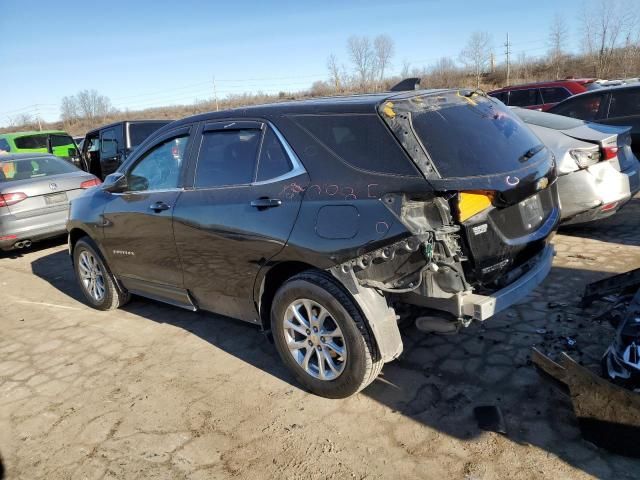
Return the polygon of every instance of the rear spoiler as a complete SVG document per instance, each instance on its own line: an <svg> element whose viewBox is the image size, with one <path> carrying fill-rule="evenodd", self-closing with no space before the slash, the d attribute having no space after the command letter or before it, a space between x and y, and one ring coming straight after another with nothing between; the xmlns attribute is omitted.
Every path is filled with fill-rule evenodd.
<svg viewBox="0 0 640 480"><path fill-rule="evenodd" d="M392 92L398 92L416 90L420 89L420 82L421 82L420 78L411 78L407 78L402 80L398 83L389 89Z"/></svg>

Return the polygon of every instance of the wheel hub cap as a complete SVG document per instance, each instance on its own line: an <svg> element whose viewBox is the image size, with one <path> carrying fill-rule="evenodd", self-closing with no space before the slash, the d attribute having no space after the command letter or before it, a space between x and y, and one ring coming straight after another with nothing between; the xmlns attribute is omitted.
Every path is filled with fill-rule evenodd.
<svg viewBox="0 0 640 480"><path fill-rule="evenodd" d="M86 292L95 300L99 302L103 300L105 293L105 287L103 271L100 263L93 254L85 250L80 253L78 264L81 282Z"/></svg>
<svg viewBox="0 0 640 480"><path fill-rule="evenodd" d="M347 351L343 335L331 313L325 308L313 300L305 299L299 299L290 304L286 310L283 320L285 338L289 351L294 359L309 375L321 380L334 380L343 372L347 359Z"/></svg>

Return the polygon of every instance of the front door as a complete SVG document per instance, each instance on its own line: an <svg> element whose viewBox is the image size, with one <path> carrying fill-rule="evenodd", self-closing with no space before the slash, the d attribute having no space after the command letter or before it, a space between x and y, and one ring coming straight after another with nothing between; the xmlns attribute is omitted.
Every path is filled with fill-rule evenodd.
<svg viewBox="0 0 640 480"><path fill-rule="evenodd" d="M199 306L218 313L250 321L256 321L257 317L253 302L253 288L258 269L283 248L292 229L300 207L303 192L308 182L308 177L292 150L274 129L261 122L238 121L205 125L200 144L193 189L186 189L178 200L174 213L174 228L177 246L183 263L185 288L189 290Z"/></svg>
<svg viewBox="0 0 640 480"><path fill-rule="evenodd" d="M105 255L112 270L129 289L138 292L146 289L145 285L165 285L172 288L181 288L183 283L181 266L176 248L172 225L173 211L182 191L181 178L189 137L187 128L169 134L132 160L130 167L126 169L127 187L125 193L112 193L103 214Z"/></svg>

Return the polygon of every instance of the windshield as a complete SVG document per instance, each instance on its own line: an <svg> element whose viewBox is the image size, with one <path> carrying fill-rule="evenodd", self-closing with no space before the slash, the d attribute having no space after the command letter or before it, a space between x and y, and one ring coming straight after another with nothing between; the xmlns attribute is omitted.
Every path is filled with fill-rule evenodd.
<svg viewBox="0 0 640 480"><path fill-rule="evenodd" d="M587 122L569 117L527 109L515 108L512 110L521 119L526 123L548 128L558 130L567 130L579 127L585 125Z"/></svg>
<svg viewBox="0 0 640 480"><path fill-rule="evenodd" d="M133 148L139 145L154 132L170 122L150 122L148 123L133 123L129 124L129 128L130 148Z"/></svg>
<svg viewBox="0 0 640 480"><path fill-rule="evenodd" d="M53 156L40 157L27 159L15 159L4 161L0 160L0 183L44 177L74 172L78 169L66 161Z"/></svg>
<svg viewBox="0 0 640 480"><path fill-rule="evenodd" d="M540 141L521 120L499 101L483 94L467 91L446 91L441 93L418 95L383 103L380 108L383 117L403 144L402 136L413 130L440 177L446 178L494 175L516 170L529 166L534 163L532 159L543 148ZM384 107L392 103L391 111Z"/></svg>

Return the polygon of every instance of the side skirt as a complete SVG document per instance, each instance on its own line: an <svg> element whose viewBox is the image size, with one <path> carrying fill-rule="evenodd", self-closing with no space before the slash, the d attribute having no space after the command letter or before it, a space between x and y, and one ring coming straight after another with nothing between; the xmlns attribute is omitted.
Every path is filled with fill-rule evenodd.
<svg viewBox="0 0 640 480"><path fill-rule="evenodd" d="M198 309L191 296L187 290L168 285L155 283L133 278L120 276L118 279L124 288L131 293L186 309L192 311L197 311Z"/></svg>

